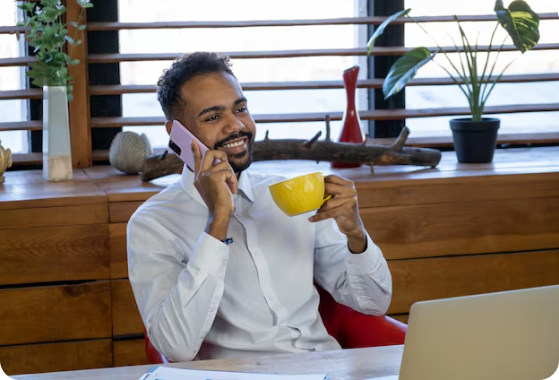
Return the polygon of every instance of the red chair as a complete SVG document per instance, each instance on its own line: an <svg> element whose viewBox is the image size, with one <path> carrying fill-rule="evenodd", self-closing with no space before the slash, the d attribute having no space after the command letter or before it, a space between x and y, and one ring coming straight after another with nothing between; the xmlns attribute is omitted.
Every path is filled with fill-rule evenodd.
<svg viewBox="0 0 559 380"><path fill-rule="evenodd" d="M404 344L405 337L407 330L406 325L387 316L376 316L364 315L336 302L331 295L317 286L320 296L320 300L319 310L325 326L329 334L335 338L343 348L357 348L372 347ZM159 353L151 343L146 333L145 335L146 353L148 360L151 364L163 364L171 362L165 356Z"/></svg>

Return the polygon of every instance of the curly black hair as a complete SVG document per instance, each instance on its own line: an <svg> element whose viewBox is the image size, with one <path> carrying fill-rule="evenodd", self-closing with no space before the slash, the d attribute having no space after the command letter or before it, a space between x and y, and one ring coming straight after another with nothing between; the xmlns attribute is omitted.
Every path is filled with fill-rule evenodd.
<svg viewBox="0 0 559 380"><path fill-rule="evenodd" d="M210 73L224 72L234 76L231 67L229 57L210 52L196 52L194 53L185 55L175 60L169 69L165 70L157 82L158 90L157 92L159 101L167 120L173 120L180 114L181 110L184 105L184 101L181 96L181 89L185 83L194 77Z"/></svg>

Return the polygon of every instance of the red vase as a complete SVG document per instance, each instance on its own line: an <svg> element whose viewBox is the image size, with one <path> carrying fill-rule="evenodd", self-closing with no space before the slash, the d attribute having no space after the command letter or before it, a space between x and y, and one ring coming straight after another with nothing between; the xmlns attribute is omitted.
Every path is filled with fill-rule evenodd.
<svg viewBox="0 0 559 380"><path fill-rule="evenodd" d="M356 65L344 71L343 74L344 85L347 96L347 107L344 113L342 121L342 130L338 141L348 143L363 143L363 138L360 123L360 119L356 108L355 97L357 81L359 70L359 66ZM331 166L335 168L354 168L359 167L363 164L357 163L348 163L332 162Z"/></svg>

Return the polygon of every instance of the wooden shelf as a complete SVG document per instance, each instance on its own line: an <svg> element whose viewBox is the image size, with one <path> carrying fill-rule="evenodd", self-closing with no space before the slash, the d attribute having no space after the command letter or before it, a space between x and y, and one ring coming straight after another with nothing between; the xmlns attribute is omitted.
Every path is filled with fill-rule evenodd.
<svg viewBox="0 0 559 380"><path fill-rule="evenodd" d="M0 91L0 100L21 99L38 99L42 98L43 94L42 89L23 89L19 90Z"/></svg>

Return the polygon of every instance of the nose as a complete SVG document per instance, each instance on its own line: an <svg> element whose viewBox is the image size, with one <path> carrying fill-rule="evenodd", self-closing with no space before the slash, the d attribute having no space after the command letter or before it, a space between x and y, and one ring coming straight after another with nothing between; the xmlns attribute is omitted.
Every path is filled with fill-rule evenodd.
<svg viewBox="0 0 559 380"><path fill-rule="evenodd" d="M240 131L245 128L245 125L237 118L235 114L231 114L228 119L227 122L224 127L224 132L227 134L231 134L236 133Z"/></svg>

